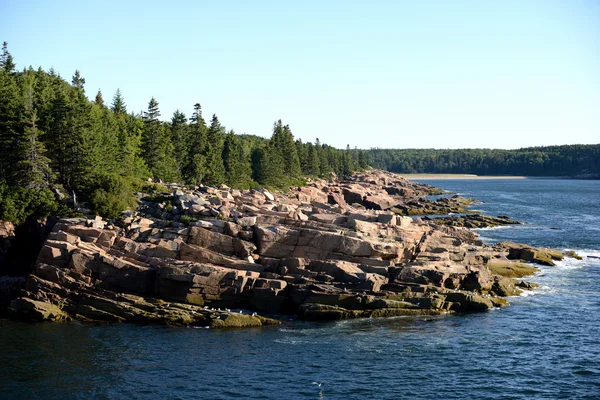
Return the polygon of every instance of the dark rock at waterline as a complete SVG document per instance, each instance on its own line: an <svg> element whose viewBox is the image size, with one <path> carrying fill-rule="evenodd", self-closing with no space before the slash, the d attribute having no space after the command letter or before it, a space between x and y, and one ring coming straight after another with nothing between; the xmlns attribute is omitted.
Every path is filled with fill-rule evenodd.
<svg viewBox="0 0 600 400"><path fill-rule="evenodd" d="M474 228L481 228L521 224L519 221L513 220L506 216L496 216L498 217L487 216L480 214L470 214L462 216L452 215L444 217L430 218L430 219L437 224L459 227Z"/></svg>

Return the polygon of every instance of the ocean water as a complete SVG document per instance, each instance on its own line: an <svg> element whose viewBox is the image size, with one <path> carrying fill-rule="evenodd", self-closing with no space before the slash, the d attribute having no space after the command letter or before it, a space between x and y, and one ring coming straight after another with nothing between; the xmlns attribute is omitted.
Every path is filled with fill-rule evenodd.
<svg viewBox="0 0 600 400"><path fill-rule="evenodd" d="M176 399L581 399L600 399L600 258L600 237L600 181L529 179L525 180L463 180L423 181L483 201L472 207L493 215L506 215L524 221L526 225L478 231L489 242L510 240L579 251L584 260L565 260L555 267L542 267L542 271L531 279L541 285L538 290L510 299L511 307L478 314L357 320L327 323L313 323L289 320L282 325L256 329L223 331L198 328L96 324L19 323L0 319L0 398L112 399L145 398Z"/></svg>

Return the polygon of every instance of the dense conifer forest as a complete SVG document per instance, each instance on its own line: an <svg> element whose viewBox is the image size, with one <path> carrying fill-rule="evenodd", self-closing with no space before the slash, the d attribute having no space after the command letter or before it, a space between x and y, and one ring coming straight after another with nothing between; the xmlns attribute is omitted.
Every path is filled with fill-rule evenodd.
<svg viewBox="0 0 600 400"><path fill-rule="evenodd" d="M295 140L291 128L280 120L274 123L270 140L251 135L238 135L232 130L227 130L216 115L205 120L200 103L194 104L189 118L183 111L175 111L169 121L162 121L158 99L150 98L146 112L138 114L128 111L124 95L118 90L107 102L99 90L91 102L85 94L85 78L76 70L69 83L55 71L29 68L18 71L5 41L0 60L0 220L22 221L29 216L72 213L72 205L67 206L61 198L88 202L92 211L104 216L113 217L136 204L134 192L152 189L148 180L197 185L214 185L225 184L235 188L262 186L281 188L294 184L302 184L305 177L327 177L331 173L346 175L367 166L363 153L356 150L338 150L315 139L315 143Z"/></svg>
<svg viewBox="0 0 600 400"><path fill-rule="evenodd" d="M449 150L427 149L373 149L365 151L368 164L374 167L398 173L447 173L489 175L515 175L549 177L550 176L561 177L600 178L600 144L594 145L569 145L525 148L514 150L484 149L463 149Z"/></svg>

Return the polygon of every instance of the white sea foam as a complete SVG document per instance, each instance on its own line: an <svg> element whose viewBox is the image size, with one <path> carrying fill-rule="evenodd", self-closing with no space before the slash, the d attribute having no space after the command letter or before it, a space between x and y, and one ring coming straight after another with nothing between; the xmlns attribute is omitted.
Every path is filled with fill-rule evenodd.
<svg viewBox="0 0 600 400"><path fill-rule="evenodd" d="M590 249L586 249L582 250L576 250L574 251L583 258L580 260L571 257L567 257L559 261L555 261L556 267L563 269L579 269L587 267L591 267L600 266L600 250ZM565 251L569 251L572 249L565 249Z"/></svg>
<svg viewBox="0 0 600 400"><path fill-rule="evenodd" d="M523 290L521 294L518 296L523 297L527 297L536 295L536 292L532 290Z"/></svg>
<svg viewBox="0 0 600 400"><path fill-rule="evenodd" d="M512 225L501 225L497 226L486 227L478 228L471 229L476 232L481 231L488 231L497 230L514 228L516 226Z"/></svg>

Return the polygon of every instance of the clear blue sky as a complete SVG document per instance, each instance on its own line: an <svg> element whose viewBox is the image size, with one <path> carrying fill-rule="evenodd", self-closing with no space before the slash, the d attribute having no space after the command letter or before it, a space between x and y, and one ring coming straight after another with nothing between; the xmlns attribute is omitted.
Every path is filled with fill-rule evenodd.
<svg viewBox="0 0 600 400"><path fill-rule="evenodd" d="M190 115L196 101L202 104L206 119L216 112L223 124L239 133L270 136L272 124L278 118L290 125L295 136L309 142L317 138L336 147L433 148L495 147L514 148L536 145L600 143L600 0L519 0L259 1L59 1L0 0L0 41L7 41L18 67L52 67L69 81L76 68L86 80L86 92L91 99L100 88L107 102L120 87L130 112L145 110L152 95L159 101L163 119L169 119L177 108Z"/></svg>

